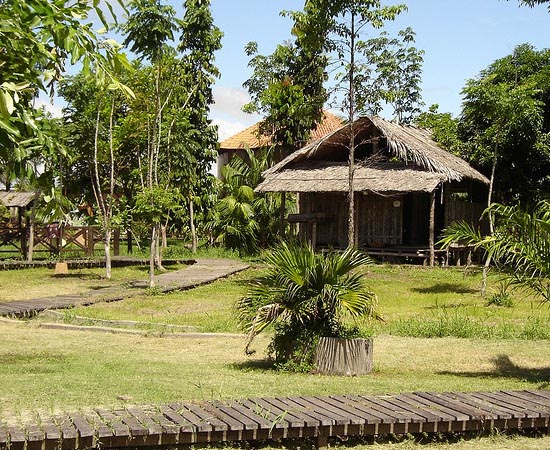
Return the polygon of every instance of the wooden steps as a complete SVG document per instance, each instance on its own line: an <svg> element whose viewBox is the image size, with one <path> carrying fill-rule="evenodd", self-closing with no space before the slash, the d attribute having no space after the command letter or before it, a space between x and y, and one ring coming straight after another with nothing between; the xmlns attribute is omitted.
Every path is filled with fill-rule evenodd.
<svg viewBox="0 0 550 450"><path fill-rule="evenodd" d="M495 429L504 430L521 430L536 429L550 433L550 391L524 391L475 392L469 393L451 392L437 393L421 392L379 396L361 395L310 396L274 398L256 398L223 402L213 401L171 403L159 406L129 407L122 409L98 409L85 412L67 413L44 417L34 413L32 422L0 421L0 450L73 450L93 447L105 449L202 443L314 437L319 446L325 446L329 437L419 433L482 431Z"/></svg>

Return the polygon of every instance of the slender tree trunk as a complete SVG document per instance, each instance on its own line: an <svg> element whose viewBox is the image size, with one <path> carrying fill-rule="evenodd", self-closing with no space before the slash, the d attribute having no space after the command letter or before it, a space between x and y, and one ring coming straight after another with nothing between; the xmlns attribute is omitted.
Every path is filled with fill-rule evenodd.
<svg viewBox="0 0 550 450"><path fill-rule="evenodd" d="M155 271L155 260L157 237L157 225L155 224L152 228L150 248L149 271L149 287L154 289L155 285L155 281L154 277Z"/></svg>
<svg viewBox="0 0 550 450"><path fill-rule="evenodd" d="M435 264L435 211L436 195L435 190L431 193L430 206L430 210L429 233L429 260L430 258L429 264L432 268Z"/></svg>
<svg viewBox="0 0 550 450"><path fill-rule="evenodd" d="M106 227L104 231L105 234L104 239L105 266L105 275L107 279L111 279L112 275L111 254L110 250L111 232L111 227Z"/></svg>
<svg viewBox="0 0 550 450"><path fill-rule="evenodd" d="M497 152L498 148L496 145L495 147L492 164L491 174L488 194L487 207L490 207L492 203L492 196L494 185L494 180L496 171L497 159ZM487 278L490 267L491 260L487 256L484 266L482 276L481 291L481 295L484 296L486 295L487 285ZM488 214L489 226L489 231L491 235L494 233L494 224L492 212Z"/></svg>
<svg viewBox="0 0 550 450"><path fill-rule="evenodd" d="M194 211L194 203L191 197L189 201L190 220L190 224L192 252L194 254L196 254L197 250L197 237L195 224Z"/></svg>
<svg viewBox="0 0 550 450"><path fill-rule="evenodd" d="M29 224L29 232L27 250L27 259L29 262L33 262L34 239L36 212L38 206L38 202L40 197L40 190L37 190L35 193Z"/></svg>
<svg viewBox="0 0 550 450"><path fill-rule="evenodd" d="M354 184L355 162L355 138L354 131L355 101L354 95L355 57L355 16L352 12L351 23L350 60L349 79L349 116L348 116L350 131L349 156L348 165L349 165L348 178L349 185L348 198L348 247L355 247L355 193Z"/></svg>

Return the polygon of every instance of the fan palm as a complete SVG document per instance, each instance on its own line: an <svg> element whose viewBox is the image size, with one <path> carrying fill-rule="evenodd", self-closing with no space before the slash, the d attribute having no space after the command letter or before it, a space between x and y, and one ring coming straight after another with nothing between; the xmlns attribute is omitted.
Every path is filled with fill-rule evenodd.
<svg viewBox="0 0 550 450"><path fill-rule="evenodd" d="M345 332L344 320L347 315L353 318L376 316L374 308L376 297L366 286L363 275L355 269L372 262L368 256L352 248L348 249L342 253L315 254L311 246L290 245L283 243L266 258L269 268L268 273L250 287L248 294L238 302L237 309L241 325L248 334L247 350L254 337L271 325L277 325L274 340L278 339L288 348L289 341L299 339L307 339L306 348L317 338L322 336L337 337ZM282 348L273 348L278 360L284 360L292 356ZM295 347L296 341L289 347Z"/></svg>
<svg viewBox="0 0 550 450"><path fill-rule="evenodd" d="M485 251L486 258L496 264L503 273L513 284L530 290L542 298L546 302L550 302L550 203L545 200L536 205L532 211L525 211L519 205L509 206L498 204L493 204L485 210L484 215L492 215L495 226L493 234L488 236L484 236L470 225L463 222L453 224L445 230L443 238L440 242L447 247L456 242L463 242Z"/></svg>

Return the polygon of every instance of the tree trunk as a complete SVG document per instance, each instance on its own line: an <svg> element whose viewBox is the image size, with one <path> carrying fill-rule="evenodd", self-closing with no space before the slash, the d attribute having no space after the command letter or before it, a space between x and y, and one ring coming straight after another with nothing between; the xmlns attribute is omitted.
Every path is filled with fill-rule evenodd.
<svg viewBox="0 0 550 450"><path fill-rule="evenodd" d="M27 250L27 259L30 263L33 261L34 239L36 212L38 206L38 202L40 197L40 192L38 189L35 193L34 200L31 212L31 215L29 223L29 230Z"/></svg>
<svg viewBox="0 0 550 450"><path fill-rule="evenodd" d="M435 263L435 197L436 197L435 193L435 189L431 194L430 209L429 234L429 254L430 262L429 260L430 267L433 267Z"/></svg>
<svg viewBox="0 0 550 450"><path fill-rule="evenodd" d="M350 61L349 76L349 107L348 116L350 131L349 158L348 163L349 167L348 176L348 247L355 247L355 202L354 183L355 161L355 142L354 129L353 125L355 112L354 72L355 68L355 16L352 12L351 23Z"/></svg>
<svg viewBox="0 0 550 450"><path fill-rule="evenodd" d="M152 230L150 248L149 271L149 287L151 288L155 287L155 281L154 277L155 271L155 260L156 248L155 250L157 239L157 226L153 224Z"/></svg>
<svg viewBox="0 0 550 450"><path fill-rule="evenodd" d="M111 230L108 226L104 231L105 234L104 239L105 266L105 275L106 279L110 280L112 276L112 270L111 257L110 248L111 234Z"/></svg>
<svg viewBox="0 0 550 450"><path fill-rule="evenodd" d="M497 151L498 149L495 145L495 149L493 157L492 167L490 181L489 190L488 194L487 207L490 207L492 202L492 195L494 184L494 180L496 171L497 157ZM480 292L482 296L485 296L487 287L487 278L491 260L487 256L484 266L482 275L481 292ZM489 222L489 231L492 236L494 229L493 217L490 212L488 216Z"/></svg>
<svg viewBox="0 0 550 450"><path fill-rule="evenodd" d="M315 372L324 375L360 376L371 372L373 367L373 343L372 339L354 339L332 338L322 337L318 342L315 360Z"/></svg>
<svg viewBox="0 0 550 450"><path fill-rule="evenodd" d="M194 212L194 204L192 199L190 199L189 202L190 220L190 224L192 252L194 254L196 254L197 250L197 237L195 225Z"/></svg>

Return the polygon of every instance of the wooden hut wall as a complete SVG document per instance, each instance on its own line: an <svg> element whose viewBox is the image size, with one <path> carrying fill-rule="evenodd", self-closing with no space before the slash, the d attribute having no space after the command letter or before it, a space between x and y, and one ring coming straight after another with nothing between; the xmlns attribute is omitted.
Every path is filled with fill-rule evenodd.
<svg viewBox="0 0 550 450"><path fill-rule="evenodd" d="M445 192L445 208L444 227L448 227L452 222L465 221L475 227L480 229L482 233L489 233L488 221L485 220L480 222L480 217L487 206L486 204L487 188L477 183L467 182L465 183L455 183L447 186Z"/></svg>
<svg viewBox="0 0 550 450"><path fill-rule="evenodd" d="M402 197L388 197L372 194L365 195L359 194L357 198L357 236L359 246L372 247L394 245L402 245L403 214L403 206Z"/></svg>
<svg viewBox="0 0 550 450"><path fill-rule="evenodd" d="M347 215L348 207L346 194L342 193L301 193L299 196L299 209L300 213L326 214L326 218L318 221L316 232L316 245L323 247L343 248L347 247ZM312 229L311 224L300 224L299 230L300 238L310 241L312 237Z"/></svg>

